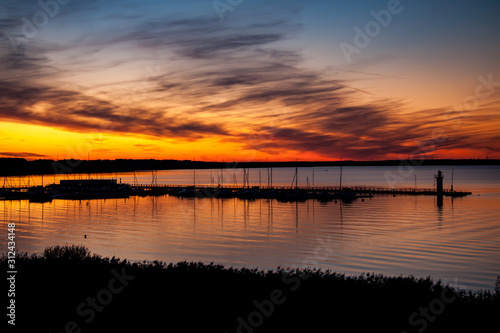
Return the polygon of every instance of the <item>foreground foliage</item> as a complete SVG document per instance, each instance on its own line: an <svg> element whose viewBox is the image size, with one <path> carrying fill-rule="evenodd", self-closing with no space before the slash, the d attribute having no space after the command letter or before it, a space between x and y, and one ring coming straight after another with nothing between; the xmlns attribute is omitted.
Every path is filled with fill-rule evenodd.
<svg viewBox="0 0 500 333"><path fill-rule="evenodd" d="M274 271L226 268L221 265L183 262L171 264L156 261L139 263L91 254L84 246L55 246L33 255L21 254L16 259L17 274L16 287L16 328L20 331L53 332L121 332L166 331L201 332L344 332L448 332L497 331L500 306L500 279L493 291L481 291L475 292L459 290L427 278L403 277L389 277L372 274L348 276L328 271L279 269ZM1 270L7 271L7 260L4 256L0 261Z"/></svg>

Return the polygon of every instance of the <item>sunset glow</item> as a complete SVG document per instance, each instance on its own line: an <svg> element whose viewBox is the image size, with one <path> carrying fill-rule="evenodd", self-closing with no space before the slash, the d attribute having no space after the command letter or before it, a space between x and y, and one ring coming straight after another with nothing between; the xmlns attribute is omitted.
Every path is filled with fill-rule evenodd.
<svg viewBox="0 0 500 333"><path fill-rule="evenodd" d="M441 158L500 158L500 46L498 39L500 7L498 1L396 1L329 1L245 1L222 12L210 1L147 1L71 1L64 5L50 0L40 2L23 0L3 4L0 46L0 157L21 157L29 159L91 159L142 158L216 161L373 160L405 158L409 156ZM357 50L346 54L346 44ZM361 30L366 36L355 36Z"/></svg>

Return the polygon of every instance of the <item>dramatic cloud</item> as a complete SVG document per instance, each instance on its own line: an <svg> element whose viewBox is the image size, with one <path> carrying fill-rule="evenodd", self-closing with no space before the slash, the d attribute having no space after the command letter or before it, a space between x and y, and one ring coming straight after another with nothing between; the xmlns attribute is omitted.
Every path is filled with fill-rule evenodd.
<svg viewBox="0 0 500 333"><path fill-rule="evenodd" d="M351 158L362 159L412 153L420 143L430 141L437 129L447 135L440 142L440 149L467 148L496 150L498 134L485 132L480 125L491 120L491 107L479 107L467 117L467 122L457 127L456 120L464 117L460 114L444 119L445 108L413 108L397 98L379 97L356 80L349 80L344 74L367 77L371 80L403 80L400 76L374 73L351 67L334 71L313 69L307 66L304 50L292 43L304 30L300 9L281 3L269 15L267 7L251 12L247 16L221 23L215 14L197 14L195 9L184 15L174 11L161 15L151 7L139 10L134 2L97 1L61 6L57 15L31 38L13 48L11 43L25 37L22 31L23 17L31 17L39 8L26 1L20 1L5 7L6 19L0 21L0 31L4 32L0 54L0 121L35 124L79 132L97 132L190 142L207 139L219 142L239 144L244 149L272 154L278 151L312 152L323 158ZM152 152L161 146L136 144L136 148Z"/></svg>

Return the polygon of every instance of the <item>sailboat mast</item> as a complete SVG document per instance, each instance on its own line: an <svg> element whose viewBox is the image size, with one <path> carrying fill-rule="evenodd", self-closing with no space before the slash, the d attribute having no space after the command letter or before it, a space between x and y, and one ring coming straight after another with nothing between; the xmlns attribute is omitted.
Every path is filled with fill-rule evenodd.
<svg viewBox="0 0 500 333"><path fill-rule="evenodd" d="M271 166L271 188L273 185L273 169Z"/></svg>
<svg viewBox="0 0 500 333"><path fill-rule="evenodd" d="M295 187L297 190L298 186L298 169L296 166L295 175Z"/></svg>
<svg viewBox="0 0 500 333"><path fill-rule="evenodd" d="M342 165L340 165L340 185L339 186L341 190L342 188Z"/></svg>
<svg viewBox="0 0 500 333"><path fill-rule="evenodd" d="M453 185L454 173L454 169L452 169L451 185L451 192L453 192Z"/></svg>

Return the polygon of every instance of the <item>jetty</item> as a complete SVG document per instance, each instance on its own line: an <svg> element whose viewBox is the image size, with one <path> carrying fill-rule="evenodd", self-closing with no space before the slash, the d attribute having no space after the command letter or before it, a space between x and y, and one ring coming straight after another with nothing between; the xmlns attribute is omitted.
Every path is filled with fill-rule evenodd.
<svg viewBox="0 0 500 333"><path fill-rule="evenodd" d="M338 198L342 198L346 192L356 193L356 198L371 197L375 195L416 195L437 196L441 193L434 189L398 188L371 187L365 186L341 187L284 186L259 186L243 187L227 185L223 187L203 186L158 185L138 185L138 187L147 191L152 190L164 192L166 194L181 196L196 196L201 197L206 196L252 198L284 197L288 196L290 197L321 198L330 197L333 199ZM464 196L471 195L471 192L452 191L444 188L441 195L448 196Z"/></svg>
<svg viewBox="0 0 500 333"><path fill-rule="evenodd" d="M350 201L360 198L370 198L376 195L394 196L399 195L421 195L442 197L447 196L460 197L472 194L471 192L466 192L444 189L438 179L437 189L409 188L392 188L361 186L348 187L312 186L298 186L297 182L294 186L270 186L204 185L164 185L153 182L149 184L134 184L118 183L116 179L61 180L59 184L52 184L44 186L18 187L6 187L0 188L0 200L29 200L33 202L47 202L58 199L73 200L122 198L127 198L131 196L155 196L168 195L182 197L213 198L237 198L250 200L255 199L276 199L280 201L300 201L312 199L327 201L337 200Z"/></svg>

